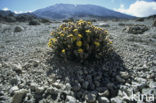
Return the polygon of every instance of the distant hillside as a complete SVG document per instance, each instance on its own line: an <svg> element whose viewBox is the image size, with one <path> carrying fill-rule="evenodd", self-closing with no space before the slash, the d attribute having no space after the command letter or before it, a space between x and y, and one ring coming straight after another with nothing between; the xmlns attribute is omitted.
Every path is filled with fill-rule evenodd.
<svg viewBox="0 0 156 103"><path fill-rule="evenodd" d="M43 17L49 18L52 19L64 19L74 17L74 18L77 17L92 17L113 18L130 19L135 18L132 16L128 15L117 12L100 6L92 5L81 5L65 4L57 4L52 6L51 6L41 9L34 11L33 14Z"/></svg>
<svg viewBox="0 0 156 103"><path fill-rule="evenodd" d="M49 20L35 15L36 14L30 13L15 14L14 12L10 11L6 11L0 10L0 22L18 22L16 21L21 22L28 22L33 20L37 20L44 23L49 22L51 22Z"/></svg>

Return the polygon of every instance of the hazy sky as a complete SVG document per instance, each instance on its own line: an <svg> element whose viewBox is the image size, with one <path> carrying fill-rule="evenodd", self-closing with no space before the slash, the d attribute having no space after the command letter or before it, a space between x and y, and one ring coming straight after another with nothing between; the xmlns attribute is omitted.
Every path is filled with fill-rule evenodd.
<svg viewBox="0 0 156 103"><path fill-rule="evenodd" d="M26 12L30 11L30 12L38 9L53 5L57 3L74 4L91 4L98 5L114 10L124 13L136 16L147 16L152 14L156 14L156 0L0 0L0 9L3 10L10 10L16 12L14 13L19 13Z"/></svg>

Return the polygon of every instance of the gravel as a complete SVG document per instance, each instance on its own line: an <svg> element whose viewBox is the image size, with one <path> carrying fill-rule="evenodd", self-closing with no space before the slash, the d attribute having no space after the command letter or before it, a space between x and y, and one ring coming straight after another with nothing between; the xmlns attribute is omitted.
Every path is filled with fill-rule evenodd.
<svg viewBox="0 0 156 103"><path fill-rule="evenodd" d="M125 95L130 96L139 94L147 94L152 96L156 96L156 69L156 41L155 34L156 28L152 26L153 19L146 19L141 22L133 20L123 21L118 21L114 22L110 20L105 22L101 21L94 22L93 24L97 25L101 23L105 24L109 24L108 30L110 34L111 38L113 42L114 53L112 53L110 57L101 62L89 64L84 65L70 61L65 62L61 59L54 55L51 51L47 46L48 39L50 38L49 34L54 28L58 27L61 23L56 23L35 25L31 26L28 22L22 23L17 22L11 23L0 23L0 91L0 102L5 103L49 103L53 102L58 103L83 103L87 102L94 103L122 103L137 102L137 100L133 100L130 98L125 98ZM133 25L145 25L151 28L145 32L141 34L126 33L122 31L126 26ZM19 32L13 32L17 26L21 26L22 30ZM148 101L145 99L146 102L156 102L155 97L154 100Z"/></svg>

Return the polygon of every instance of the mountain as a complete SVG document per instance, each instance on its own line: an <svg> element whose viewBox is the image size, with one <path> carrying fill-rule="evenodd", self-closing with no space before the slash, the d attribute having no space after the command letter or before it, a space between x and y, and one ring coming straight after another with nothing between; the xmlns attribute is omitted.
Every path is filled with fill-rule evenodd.
<svg viewBox="0 0 156 103"><path fill-rule="evenodd" d="M135 17L128 15L117 12L100 6L94 5L81 5L65 4L56 4L45 8L34 11L33 14L43 17L51 19L64 19L74 17L74 18L77 17L91 17L108 18L113 18L130 19Z"/></svg>

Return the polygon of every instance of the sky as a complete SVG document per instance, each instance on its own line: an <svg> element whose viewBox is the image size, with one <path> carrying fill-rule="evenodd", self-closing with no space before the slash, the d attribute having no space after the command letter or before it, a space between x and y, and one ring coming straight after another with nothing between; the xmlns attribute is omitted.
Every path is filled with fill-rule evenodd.
<svg viewBox="0 0 156 103"><path fill-rule="evenodd" d="M35 11L35 10L47 7L58 3L71 4L90 4L102 6L107 8L110 9L123 13L139 17L143 17L148 16L154 14L156 14L156 0L0 0L0 10L10 10L16 13L20 13L29 12Z"/></svg>

